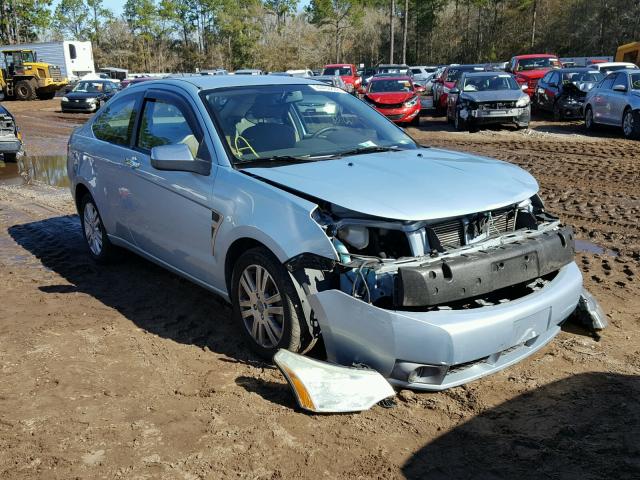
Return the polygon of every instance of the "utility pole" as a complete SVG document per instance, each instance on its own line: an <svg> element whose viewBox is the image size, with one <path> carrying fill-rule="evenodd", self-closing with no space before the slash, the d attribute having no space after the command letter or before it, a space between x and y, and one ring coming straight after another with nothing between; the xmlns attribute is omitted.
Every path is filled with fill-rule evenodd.
<svg viewBox="0 0 640 480"><path fill-rule="evenodd" d="M394 62L394 43L395 39L394 24L395 1L396 0L391 0L390 19L390 63L393 64Z"/></svg>
<svg viewBox="0 0 640 480"><path fill-rule="evenodd" d="M405 0L404 13L403 39L402 62L404 64L406 64L407 45L408 27L409 0Z"/></svg>

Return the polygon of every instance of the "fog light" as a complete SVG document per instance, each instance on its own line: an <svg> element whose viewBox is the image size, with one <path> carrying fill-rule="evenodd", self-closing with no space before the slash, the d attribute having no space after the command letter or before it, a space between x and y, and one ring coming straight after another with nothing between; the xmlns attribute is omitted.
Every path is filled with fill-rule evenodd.
<svg viewBox="0 0 640 480"><path fill-rule="evenodd" d="M419 364L410 362L396 361L391 376L392 379L410 383L417 383L437 385L441 384L448 370L448 365L439 365Z"/></svg>

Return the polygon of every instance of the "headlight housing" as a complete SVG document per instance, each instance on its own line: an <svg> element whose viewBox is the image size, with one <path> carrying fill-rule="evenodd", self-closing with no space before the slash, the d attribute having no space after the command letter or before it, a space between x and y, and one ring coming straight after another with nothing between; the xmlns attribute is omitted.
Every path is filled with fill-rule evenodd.
<svg viewBox="0 0 640 480"><path fill-rule="evenodd" d="M530 99L528 95L520 98L516 103L516 107L521 108L528 106L530 102Z"/></svg>
<svg viewBox="0 0 640 480"><path fill-rule="evenodd" d="M404 102L403 106L406 107L411 107L415 106L418 102L418 97L412 97L412 98L405 102Z"/></svg>
<svg viewBox="0 0 640 480"><path fill-rule="evenodd" d="M63 102L67 102L69 101L68 98L69 97L63 96L61 100Z"/></svg>

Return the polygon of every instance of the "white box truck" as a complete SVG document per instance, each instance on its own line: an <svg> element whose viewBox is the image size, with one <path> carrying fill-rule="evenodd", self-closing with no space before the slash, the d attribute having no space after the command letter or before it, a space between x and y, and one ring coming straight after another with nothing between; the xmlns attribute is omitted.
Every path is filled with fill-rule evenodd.
<svg viewBox="0 0 640 480"><path fill-rule="evenodd" d="M66 78L71 82L76 81L83 76L89 73L95 73L95 69L92 49L92 45L90 41L60 41L56 42L32 43L23 44L5 45L0 45L0 52L4 50L15 50L16 48L36 51L38 61L44 62L60 67L62 78Z"/></svg>

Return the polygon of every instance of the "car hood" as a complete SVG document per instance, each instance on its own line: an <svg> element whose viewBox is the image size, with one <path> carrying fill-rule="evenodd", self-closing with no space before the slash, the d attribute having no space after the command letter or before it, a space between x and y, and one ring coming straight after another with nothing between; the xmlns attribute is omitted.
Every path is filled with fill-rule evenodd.
<svg viewBox="0 0 640 480"><path fill-rule="evenodd" d="M516 101L525 96L525 94L519 89L515 90L486 91L476 92L463 92L462 96L476 102L503 101Z"/></svg>
<svg viewBox="0 0 640 480"><path fill-rule="evenodd" d="M517 72L517 76L533 80L534 79L539 79L543 77L550 69L551 68L545 68L547 69L527 70L519 71Z"/></svg>
<svg viewBox="0 0 640 480"><path fill-rule="evenodd" d="M365 96L377 103L382 104L395 104L402 103L411 98L415 96L416 94L412 92L386 92L382 93L369 93Z"/></svg>
<svg viewBox="0 0 640 480"><path fill-rule="evenodd" d="M439 219L495 209L522 201L530 197L538 191L538 184L530 174L515 165L487 158L438 149L419 149L361 155L332 160L321 161L267 168L245 168L244 171L275 184L360 213L383 218L410 221Z"/></svg>
<svg viewBox="0 0 640 480"><path fill-rule="evenodd" d="M68 92L70 93L63 95L70 99L82 99L97 98L105 96L105 94L96 92L91 93L77 92Z"/></svg>

